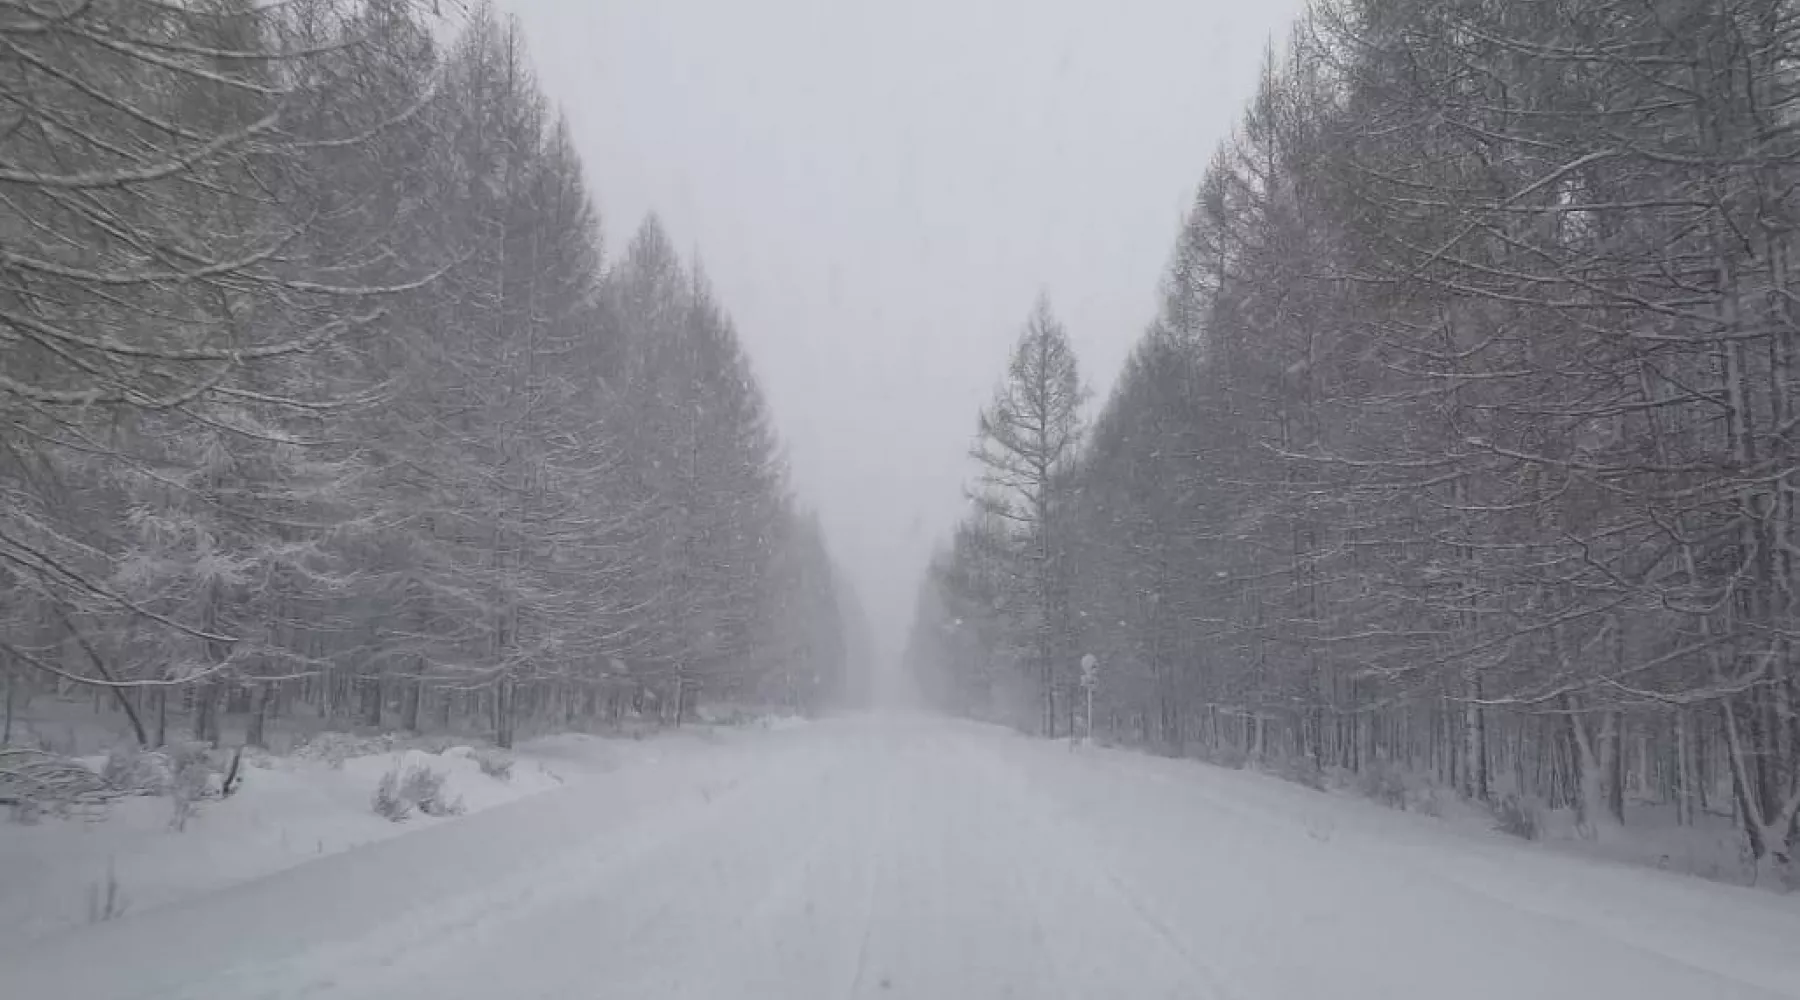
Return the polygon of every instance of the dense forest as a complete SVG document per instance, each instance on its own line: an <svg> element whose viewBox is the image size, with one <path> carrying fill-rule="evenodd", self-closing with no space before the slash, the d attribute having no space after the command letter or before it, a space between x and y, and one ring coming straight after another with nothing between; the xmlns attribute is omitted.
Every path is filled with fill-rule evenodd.
<svg viewBox="0 0 1800 1000"><path fill-rule="evenodd" d="M1080 729L1079 660L1096 656L1095 733L1179 751L1361 773L1405 767L1484 802L1515 796L1574 810L1594 829L1625 821L1628 800L1666 803L1684 823L1703 809L1735 816L1758 867L1783 866L1793 854L1800 785L1795 646L1800 630L1799 346L1795 223L1800 220L1800 12L1786 0L1648 3L1607 0L1326 0L1302 21L1203 174L1173 250L1155 317L1090 423L1067 337L1046 305L1032 315L992 405L981 414L969 514L925 581L908 658L935 703L1056 734Z"/></svg>
<svg viewBox="0 0 1800 1000"><path fill-rule="evenodd" d="M96 0L74 3L0 0L0 670L10 742L14 707L44 693L88 694L146 746L193 737L218 742L223 718L257 744L268 719L297 711L387 728L476 727L509 746L516 728L634 712L678 723L702 699L817 709L844 688L846 644L862 626L814 517L795 503L765 403L725 308L652 219L611 255L567 129L537 87L516 27L502 16L403 0Z"/></svg>

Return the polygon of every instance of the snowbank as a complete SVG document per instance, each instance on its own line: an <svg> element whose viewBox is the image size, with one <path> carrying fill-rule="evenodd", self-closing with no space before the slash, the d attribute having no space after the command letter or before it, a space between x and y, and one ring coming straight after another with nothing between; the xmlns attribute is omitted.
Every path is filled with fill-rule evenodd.
<svg viewBox="0 0 1800 1000"><path fill-rule="evenodd" d="M1352 996L1639 996L1680 993L1672 979L1651 994L1626 988L1613 978L1625 961L1670 963L1717 978L1707 996L1795 996L1800 956L1793 943L1800 926L1800 899L1612 861L1508 837L1450 808L1442 819L1384 807L1349 793L1323 792L1264 774L1116 750L1065 755L1053 775L1044 752L1022 740L1012 755L1085 824L1121 879L1133 885L1162 920L1192 931L1224 965L1242 964L1236 996L1287 997L1338 989ZM1396 957L1426 956L1423 969L1441 970L1444 986L1434 994L1400 987L1417 976ZM1266 943L1294 934L1306 961L1284 964ZM1503 956L1498 966L1469 952ZM1584 971L1557 979L1555 969Z"/></svg>
<svg viewBox="0 0 1800 1000"><path fill-rule="evenodd" d="M433 754L398 737L357 737L323 734L288 756L246 754L242 786L230 799L205 801L183 831L172 830L172 802L166 797L129 797L85 818L45 819L29 826L0 818L0 872L4 872L4 891L0 891L0 938L32 937L75 925L158 907L335 853L455 819L413 813L400 823L376 815L370 800L384 774L422 766L444 775L444 796L467 813L480 812L652 754L655 740L642 743L569 735L528 742L511 757L513 764L504 779L483 772L482 758L495 752L457 745ZM98 771L105 757L83 758Z"/></svg>
<svg viewBox="0 0 1800 1000"><path fill-rule="evenodd" d="M1333 771L1326 776L1331 791L1366 799L1373 803L1435 819L1467 833L1504 834L1532 841L1537 847L1596 860L1643 866L1740 886L1753 885L1756 872L1747 855L1743 833L1730 816L1705 811L1690 826L1677 825L1673 805L1626 800L1626 824L1578 825L1573 808L1549 809L1534 799L1513 797L1500 781L1495 800L1511 799L1524 823L1510 822L1500 809L1460 798L1454 791L1433 782L1429 776L1389 767L1354 775ZM1783 890L1780 885L1763 885L1764 889Z"/></svg>

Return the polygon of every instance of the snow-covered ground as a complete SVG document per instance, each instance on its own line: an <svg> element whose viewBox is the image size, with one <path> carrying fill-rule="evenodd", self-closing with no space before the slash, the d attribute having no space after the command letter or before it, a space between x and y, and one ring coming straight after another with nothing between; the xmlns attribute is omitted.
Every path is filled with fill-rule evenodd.
<svg viewBox="0 0 1800 1000"><path fill-rule="evenodd" d="M56 933L0 954L0 994L35 998L431 998L994 997L1402 998L1800 997L1800 909L1794 899L1652 870L1594 862L1243 772L1028 739L995 729L932 719L865 718L689 741L656 756L500 806L124 918Z"/></svg>
<svg viewBox="0 0 1800 1000"><path fill-rule="evenodd" d="M246 755L240 789L227 801L205 801L179 831L172 827L172 801L166 797L130 797L72 819L47 818L30 825L0 820L0 940L20 941L92 921L102 912L126 914L148 910L329 855L457 818L413 813L400 823L375 814L370 800L384 774L423 767L444 776L444 796L464 816L621 766L669 753L682 739L639 741L568 735L531 740L509 756L514 763L504 780L484 773L470 747L451 744L435 753L406 746L378 753L381 741L345 737L322 739L289 756ZM85 761L98 770L105 758L97 756Z"/></svg>

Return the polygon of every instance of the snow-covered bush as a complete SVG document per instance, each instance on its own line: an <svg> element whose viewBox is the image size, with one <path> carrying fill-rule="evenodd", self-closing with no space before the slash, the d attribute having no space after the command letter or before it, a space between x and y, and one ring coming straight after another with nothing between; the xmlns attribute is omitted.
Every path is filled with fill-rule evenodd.
<svg viewBox="0 0 1800 1000"><path fill-rule="evenodd" d="M200 803L207 798L217 796L222 788L212 763L210 746L202 742L190 742L175 745L166 752L169 776L168 789L172 805L171 826L178 831L184 830L187 823L198 811Z"/></svg>
<svg viewBox="0 0 1800 1000"><path fill-rule="evenodd" d="M445 798L444 787L445 776L441 773L424 766L414 766L407 771L401 783L400 790L402 796L408 798L424 814L434 816L454 815L463 811L460 801L451 801Z"/></svg>
<svg viewBox="0 0 1800 1000"><path fill-rule="evenodd" d="M399 788L400 780L398 772L390 770L382 775L372 798L372 808L376 814L394 822L404 821L412 812L412 803L401 796Z"/></svg>
<svg viewBox="0 0 1800 1000"><path fill-rule="evenodd" d="M1307 758L1282 759L1270 769L1277 776L1283 779L1317 791L1326 791L1325 775L1315 761Z"/></svg>
<svg viewBox="0 0 1800 1000"><path fill-rule="evenodd" d="M1494 827L1497 831L1526 840L1534 840L1538 838L1540 826L1536 809L1529 803L1517 795L1507 794L1493 805Z"/></svg>
<svg viewBox="0 0 1800 1000"><path fill-rule="evenodd" d="M1442 818L1444 814L1443 804L1436 789L1429 786L1425 786L1412 796L1410 806L1411 810L1425 816L1433 818Z"/></svg>
<svg viewBox="0 0 1800 1000"><path fill-rule="evenodd" d="M704 704L693 707L693 715L696 720L703 723L726 726L739 726L753 723L759 714L748 708L733 704Z"/></svg>
<svg viewBox="0 0 1800 1000"><path fill-rule="evenodd" d="M0 805L7 806L15 822L32 823L44 814L63 815L78 807L102 804L117 794L97 773L72 758L32 748L0 748Z"/></svg>
<svg viewBox="0 0 1800 1000"><path fill-rule="evenodd" d="M471 755L483 774L500 781L510 781L514 761L511 756L499 750L478 750Z"/></svg>
<svg viewBox="0 0 1800 1000"><path fill-rule="evenodd" d="M1389 808L1404 810L1408 807L1408 790L1401 772L1394 766L1379 762L1370 765L1357 775L1355 786L1358 793Z"/></svg>
<svg viewBox="0 0 1800 1000"><path fill-rule="evenodd" d="M119 747L109 752L100 768L100 778L113 793L124 795L167 795L172 803L171 828L182 831L205 799L228 797L241 782L241 749L233 758L227 771L222 774L217 766L213 749L205 742L177 743L162 751L143 750L132 747Z"/></svg>
<svg viewBox="0 0 1800 1000"><path fill-rule="evenodd" d="M402 770L397 766L382 776L372 799L372 808L377 814L395 822L404 821L415 810L428 816L445 816L458 814L463 811L461 800L448 800L443 787L445 778L443 774L423 765L412 765Z"/></svg>
<svg viewBox="0 0 1800 1000"><path fill-rule="evenodd" d="M1235 747L1227 745L1218 747L1202 747L1197 754L1201 759L1213 765L1233 770L1242 770L1248 762L1247 754Z"/></svg>
<svg viewBox="0 0 1800 1000"><path fill-rule="evenodd" d="M320 732L304 743L296 747L292 754L295 758L324 760L332 769L340 769L349 758L384 753L394 749L400 738L394 734L384 734L377 736L365 736L336 732Z"/></svg>
<svg viewBox="0 0 1800 1000"><path fill-rule="evenodd" d="M162 795L170 788L172 777L168 759L164 754L129 746L121 746L109 751L99 774L107 785L120 792L149 795Z"/></svg>

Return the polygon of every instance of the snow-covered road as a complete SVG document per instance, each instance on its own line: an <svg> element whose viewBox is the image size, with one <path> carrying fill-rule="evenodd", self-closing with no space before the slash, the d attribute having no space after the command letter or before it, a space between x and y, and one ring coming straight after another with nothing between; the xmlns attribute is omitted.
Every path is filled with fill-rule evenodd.
<svg viewBox="0 0 1800 1000"><path fill-rule="evenodd" d="M1790 899L1653 872L1584 862L1252 775L1124 753L1068 748L973 725L924 718L846 719L671 753L667 758L315 862L183 903L54 936L0 956L0 995L38 1000L124 998L742 998L1315 998L1714 998L1800 996L1800 912Z"/></svg>

